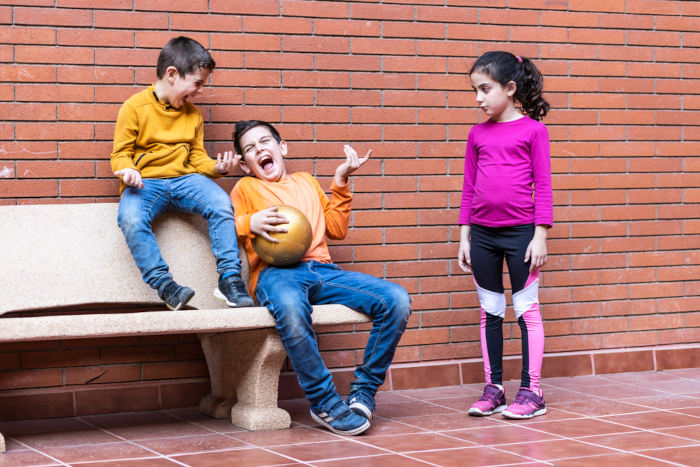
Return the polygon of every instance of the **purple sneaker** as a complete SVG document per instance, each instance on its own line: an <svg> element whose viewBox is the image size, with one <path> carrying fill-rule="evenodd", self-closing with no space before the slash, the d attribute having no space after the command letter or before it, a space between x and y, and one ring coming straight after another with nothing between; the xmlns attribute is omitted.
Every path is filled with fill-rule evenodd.
<svg viewBox="0 0 700 467"><path fill-rule="evenodd" d="M491 384L487 384L484 389L484 392L480 400L471 405L467 413L474 416L486 416L503 411L506 407L506 400L504 392L498 386Z"/></svg>
<svg viewBox="0 0 700 467"><path fill-rule="evenodd" d="M514 419L528 419L537 416L546 414L545 400L541 394L537 394L526 388L521 387L516 395L514 402L507 407L502 413L505 418Z"/></svg>

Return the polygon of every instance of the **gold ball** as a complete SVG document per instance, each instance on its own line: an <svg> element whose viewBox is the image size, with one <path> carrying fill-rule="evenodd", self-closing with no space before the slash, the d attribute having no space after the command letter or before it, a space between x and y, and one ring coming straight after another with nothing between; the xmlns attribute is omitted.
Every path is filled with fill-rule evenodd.
<svg viewBox="0 0 700 467"><path fill-rule="evenodd" d="M265 262L272 265L281 267L291 265L298 262L306 253L312 241L312 231L310 223L304 214L296 208L285 205L278 205L277 212L285 217L289 220L289 224L281 224L286 226L288 232L278 232L270 233L270 236L278 240L278 243L273 243L259 235L255 236L252 241L253 248L261 259Z"/></svg>

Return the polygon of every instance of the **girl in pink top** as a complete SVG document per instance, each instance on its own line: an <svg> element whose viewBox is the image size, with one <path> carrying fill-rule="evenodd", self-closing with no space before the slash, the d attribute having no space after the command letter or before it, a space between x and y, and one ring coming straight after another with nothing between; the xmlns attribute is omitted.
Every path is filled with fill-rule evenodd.
<svg viewBox="0 0 700 467"><path fill-rule="evenodd" d="M551 106L542 98L543 78L531 60L505 52L488 52L477 59L469 73L479 106L489 119L471 128L466 149L464 182L459 221L461 226L458 262L463 271L473 274L481 307L481 341L486 383L483 396L468 409L469 415L484 416L499 412L505 417L517 419L529 418L546 413L545 402L539 386L544 347L544 336L538 298L539 268L547 262L546 235L552 224L552 197L548 129L540 122ZM502 327L506 305L502 276L504 258L507 264L512 288L512 300L522 337L523 366L520 389L511 404L507 406L502 381L503 336Z"/></svg>

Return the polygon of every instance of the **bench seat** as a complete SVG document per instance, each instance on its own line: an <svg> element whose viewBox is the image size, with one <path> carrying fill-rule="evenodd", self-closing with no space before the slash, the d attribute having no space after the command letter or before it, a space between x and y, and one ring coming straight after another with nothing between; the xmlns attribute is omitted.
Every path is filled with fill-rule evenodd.
<svg viewBox="0 0 700 467"><path fill-rule="evenodd" d="M0 306L0 342L15 342L167 334L198 334L208 366L212 389L200 402L201 412L216 418L230 418L233 424L249 430L287 429L291 422L289 414L277 406L279 376L286 354L274 326L274 321L264 307L225 309L211 294L217 282L215 261L211 251L206 221L198 216L171 212L154 221L153 229L175 280L194 289L196 293L186 310L172 311L165 309L156 292L144 284L116 222L118 205L114 203L91 204L0 206L0 237L3 247L3 258L0 262L0 281L3 285ZM369 318L342 305L323 305L312 308L314 326L365 323ZM115 306L163 306L163 311L120 312L98 313L101 308L114 310ZM45 311L85 306L98 312L71 314L52 314ZM247 261L243 261L244 279L247 279ZM4 451L4 440L0 433L0 452Z"/></svg>

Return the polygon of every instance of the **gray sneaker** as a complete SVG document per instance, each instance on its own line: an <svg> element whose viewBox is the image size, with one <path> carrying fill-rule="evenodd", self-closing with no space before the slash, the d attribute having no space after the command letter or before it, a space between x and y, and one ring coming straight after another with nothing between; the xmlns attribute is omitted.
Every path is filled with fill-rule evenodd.
<svg viewBox="0 0 700 467"><path fill-rule="evenodd" d="M191 299L195 293L191 288L181 286L171 280L169 280L162 283L158 289L158 295L165 303L170 310L178 310L185 306Z"/></svg>
<svg viewBox="0 0 700 467"><path fill-rule="evenodd" d="M256 305L248 293L245 285L242 279L237 275L232 275L225 278L220 277L218 281L218 286L214 291L214 296L218 299L223 301L230 307L252 307Z"/></svg>

